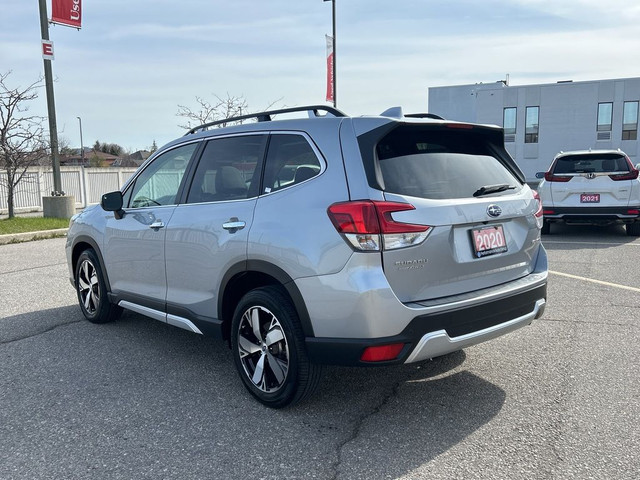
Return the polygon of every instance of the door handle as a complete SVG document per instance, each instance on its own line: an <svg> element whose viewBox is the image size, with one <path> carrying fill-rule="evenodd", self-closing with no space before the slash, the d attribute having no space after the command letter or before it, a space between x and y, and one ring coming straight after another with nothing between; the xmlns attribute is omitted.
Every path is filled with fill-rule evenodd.
<svg viewBox="0 0 640 480"><path fill-rule="evenodd" d="M160 220L159 220L149 225L149 228L156 230L165 227L165 224Z"/></svg>
<svg viewBox="0 0 640 480"><path fill-rule="evenodd" d="M234 233L242 229L247 225L244 221L240 221L237 217L233 217L229 219L229 221L222 224L222 227L227 230L231 233Z"/></svg>

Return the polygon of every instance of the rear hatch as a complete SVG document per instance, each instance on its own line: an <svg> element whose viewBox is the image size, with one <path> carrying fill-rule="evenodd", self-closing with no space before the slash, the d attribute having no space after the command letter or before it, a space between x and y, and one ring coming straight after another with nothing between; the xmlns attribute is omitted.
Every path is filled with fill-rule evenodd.
<svg viewBox="0 0 640 480"><path fill-rule="evenodd" d="M427 226L426 239L420 238L411 246L396 242L398 233L388 243L384 235L382 254L385 274L394 292L402 302L418 302L467 293L506 283L527 275L532 271L540 242L535 213L539 211L539 204L524 181L524 177L504 148L502 130L498 128L444 122L400 123L375 141L372 170L368 168L370 186L383 191L384 201L410 204L414 208L395 211L392 206L386 216L399 231L398 225ZM370 152L371 134L365 142L361 141L360 146ZM367 161L364 149L363 160Z"/></svg>
<svg viewBox="0 0 640 480"><path fill-rule="evenodd" d="M627 207L633 194L632 190L637 187L637 173L624 154L614 153L585 152L584 153L559 156L545 178L550 187L552 203L556 207Z"/></svg>

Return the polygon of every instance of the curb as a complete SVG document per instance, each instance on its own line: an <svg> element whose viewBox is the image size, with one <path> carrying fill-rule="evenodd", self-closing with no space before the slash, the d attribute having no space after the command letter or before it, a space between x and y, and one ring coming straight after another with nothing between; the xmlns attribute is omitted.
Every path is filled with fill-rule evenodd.
<svg viewBox="0 0 640 480"><path fill-rule="evenodd" d="M66 237L69 228L64 228L62 229L46 230L44 231L28 232L13 234L0 235L0 245L19 243L37 240L61 237Z"/></svg>

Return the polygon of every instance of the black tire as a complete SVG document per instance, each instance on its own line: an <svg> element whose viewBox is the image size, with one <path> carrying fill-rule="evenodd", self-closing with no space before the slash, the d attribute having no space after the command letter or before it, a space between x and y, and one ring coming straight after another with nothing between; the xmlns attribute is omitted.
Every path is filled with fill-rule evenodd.
<svg viewBox="0 0 640 480"><path fill-rule="evenodd" d="M75 285L79 304L83 314L87 320L93 323L106 323L116 319L122 314L122 308L109 302L105 280L96 254L93 249L87 249L81 253L76 264L75 277Z"/></svg>
<svg viewBox="0 0 640 480"><path fill-rule="evenodd" d="M304 336L296 310L286 292L279 286L266 286L249 291L240 301L235 310L232 322L231 343L235 364L242 382L250 393L261 403L272 408L281 408L293 405L307 398L315 391L321 377L321 366L309 362L304 343Z"/></svg>
<svg viewBox="0 0 640 480"><path fill-rule="evenodd" d="M546 221L548 220L543 220L543 224L541 230L541 234L544 235L549 235L550 233L550 222Z"/></svg>
<svg viewBox="0 0 640 480"><path fill-rule="evenodd" d="M626 224L626 232L628 236L633 236L635 237L640 236L640 222L636 222L634 223L630 223Z"/></svg>

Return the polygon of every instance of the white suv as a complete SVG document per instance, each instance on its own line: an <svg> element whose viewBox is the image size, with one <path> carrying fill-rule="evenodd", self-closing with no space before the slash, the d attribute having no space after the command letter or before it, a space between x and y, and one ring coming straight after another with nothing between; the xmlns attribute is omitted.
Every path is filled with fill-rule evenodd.
<svg viewBox="0 0 640 480"><path fill-rule="evenodd" d="M555 158L539 186L538 190L543 206L544 223L541 233L549 235L551 223L606 225L617 223L626 225L627 234L631 236L640 236L640 186L639 173L625 153L619 150L589 150L585 151L560 152Z"/></svg>

